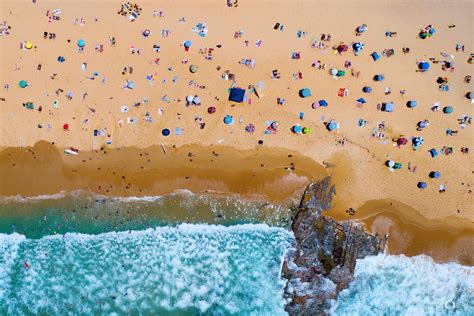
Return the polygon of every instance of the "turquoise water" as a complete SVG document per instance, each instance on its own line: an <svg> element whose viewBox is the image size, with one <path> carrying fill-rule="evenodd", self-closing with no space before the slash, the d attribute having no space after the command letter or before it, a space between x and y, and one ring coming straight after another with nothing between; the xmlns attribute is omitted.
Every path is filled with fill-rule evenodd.
<svg viewBox="0 0 474 316"><path fill-rule="evenodd" d="M92 235L70 233L63 235L49 236L31 240L20 234L0 235L0 314L16 315L41 314L47 315L135 314L156 314L173 312L182 315L196 315L202 313L216 315L240 314L245 315L284 315L284 303L282 299L284 283L280 278L280 273L283 255L292 242L292 235L285 229L253 224L229 226L183 224L176 227L163 227L141 231L115 232Z"/></svg>
<svg viewBox="0 0 474 316"><path fill-rule="evenodd" d="M245 201L235 196L213 197L188 194L176 194L159 197L116 199L105 199L81 193L31 199L7 199L0 201L0 315L181 315L284 315L283 291L285 283L281 278L281 265L285 253L294 243L293 237L288 229L292 211L286 205L270 205L256 201ZM328 313L335 315L474 315L474 268L452 263L439 265L426 256L411 257L380 255L358 260L354 280L347 289L342 291Z"/></svg>

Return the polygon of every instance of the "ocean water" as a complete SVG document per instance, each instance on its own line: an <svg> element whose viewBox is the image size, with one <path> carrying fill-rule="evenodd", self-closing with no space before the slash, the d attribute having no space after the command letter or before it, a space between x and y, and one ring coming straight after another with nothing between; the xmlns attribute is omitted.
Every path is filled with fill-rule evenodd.
<svg viewBox="0 0 474 316"><path fill-rule="evenodd" d="M340 292L338 298L334 303L331 310L331 315L417 315L474 315L474 267L468 267L453 263L438 264L434 262L430 257L422 255L413 257L385 255L381 254L377 256L371 256L357 261L355 272L355 279L348 288Z"/></svg>
<svg viewBox="0 0 474 316"><path fill-rule="evenodd" d="M291 213L287 205L271 205L257 201L244 201L235 196L215 197L194 195L189 192L156 197L107 199L79 192L29 199L16 197L0 200L0 315L122 315L127 313L135 315L285 315L283 293L285 281L281 279L281 265L285 252L295 244L289 228ZM474 268L462 266L454 263L436 264L427 256L413 257L381 255L358 260L354 280L333 302L329 314L335 315L474 315Z"/></svg>
<svg viewBox="0 0 474 316"><path fill-rule="evenodd" d="M47 236L37 239L29 239L20 234L0 235L0 314L13 315L41 314L45 315L140 314L154 315L172 313L182 315L210 314L215 315L239 314L244 315L284 315L284 302L282 298L284 283L280 277L281 266L284 253L293 242L292 233L282 228L270 227L263 224L251 224L228 226L184 224L174 227L162 227L140 231L112 232L93 235L70 233L63 235Z"/></svg>

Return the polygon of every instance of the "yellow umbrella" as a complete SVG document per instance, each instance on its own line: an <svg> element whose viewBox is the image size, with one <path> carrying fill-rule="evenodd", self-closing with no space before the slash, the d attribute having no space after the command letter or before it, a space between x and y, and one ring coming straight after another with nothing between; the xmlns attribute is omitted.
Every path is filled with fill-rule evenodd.
<svg viewBox="0 0 474 316"><path fill-rule="evenodd" d="M31 49L33 46L31 42L27 41L25 42L25 46L27 49Z"/></svg>

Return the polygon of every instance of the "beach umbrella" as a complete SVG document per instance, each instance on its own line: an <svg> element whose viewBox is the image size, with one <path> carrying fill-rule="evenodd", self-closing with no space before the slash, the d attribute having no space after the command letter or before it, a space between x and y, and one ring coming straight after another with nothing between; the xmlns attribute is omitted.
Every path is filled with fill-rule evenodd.
<svg viewBox="0 0 474 316"><path fill-rule="evenodd" d="M166 128L162 130L162 135L165 136L165 137L170 135L170 130Z"/></svg>
<svg viewBox="0 0 474 316"><path fill-rule="evenodd" d="M195 96L192 102L193 102L193 104L197 105L201 105L201 100L199 96Z"/></svg>
<svg viewBox="0 0 474 316"><path fill-rule="evenodd" d="M363 87L362 91L365 93L371 93L372 89L372 88L368 86L364 86L366 87Z"/></svg>
<svg viewBox="0 0 474 316"><path fill-rule="evenodd" d="M19 87L21 88L25 88L29 85L28 84L25 80L20 80L19 83Z"/></svg>
<svg viewBox="0 0 474 316"><path fill-rule="evenodd" d="M291 132L298 134L302 132L302 130L301 126L297 124L298 125L294 125L291 130L293 131Z"/></svg>
<svg viewBox="0 0 474 316"><path fill-rule="evenodd" d="M441 173L438 171L431 171L429 175L430 178L439 179L441 177Z"/></svg>
<svg viewBox="0 0 474 316"><path fill-rule="evenodd" d="M358 33L363 33L367 30L367 26L364 24L365 25L358 26L356 30Z"/></svg>
<svg viewBox="0 0 474 316"><path fill-rule="evenodd" d="M473 92L469 92L468 94L467 92L467 98L471 100L473 100L474 98L474 93Z"/></svg>
<svg viewBox="0 0 474 316"><path fill-rule="evenodd" d="M77 42L78 47L82 48L83 47L85 46L85 41L83 39L79 39Z"/></svg>
<svg viewBox="0 0 474 316"><path fill-rule="evenodd" d="M136 86L135 85L133 81L129 80L127 82L127 88L132 89Z"/></svg>
<svg viewBox="0 0 474 316"><path fill-rule="evenodd" d="M337 74L336 75L337 77L341 77L345 76L345 71L341 70L338 70Z"/></svg>
<svg viewBox="0 0 474 316"><path fill-rule="evenodd" d="M304 88L299 91L299 93L300 97L305 98L311 96L311 90L307 88Z"/></svg>
<svg viewBox="0 0 474 316"><path fill-rule="evenodd" d="M338 69L334 68L333 67L330 71L331 75L336 76L338 72Z"/></svg>
<svg viewBox="0 0 474 316"><path fill-rule="evenodd" d="M386 162L386 166L390 168L393 168L395 164L395 161L391 160L387 160Z"/></svg>
<svg viewBox="0 0 474 316"><path fill-rule="evenodd" d="M373 77L374 82L375 81L383 81L384 79L384 75L380 74L376 75Z"/></svg>
<svg viewBox="0 0 474 316"><path fill-rule="evenodd" d="M190 40L186 40L184 43L184 47L189 48L192 44L192 42Z"/></svg>
<svg viewBox="0 0 474 316"><path fill-rule="evenodd" d="M427 187L427 183L425 182L418 182L417 187L421 189L425 189Z"/></svg>
<svg viewBox="0 0 474 316"><path fill-rule="evenodd" d="M216 112L216 108L213 106L212 106L207 109L207 110L209 114L212 114Z"/></svg>
<svg viewBox="0 0 474 316"><path fill-rule="evenodd" d="M358 53L362 51L364 47L364 44L361 42L356 42L354 43L353 43L352 47L355 53Z"/></svg>
<svg viewBox="0 0 474 316"><path fill-rule="evenodd" d="M319 106L326 107L328 106L328 104L326 100L322 99L323 100L319 100Z"/></svg>
<svg viewBox="0 0 474 316"><path fill-rule="evenodd" d="M308 134L311 133L312 129L311 131L311 128L305 127L302 129L302 133L304 134Z"/></svg>
<svg viewBox="0 0 474 316"><path fill-rule="evenodd" d="M443 112L446 114L449 114L453 112L454 108L451 106L447 106L443 108Z"/></svg>
<svg viewBox="0 0 474 316"><path fill-rule="evenodd" d="M233 117L231 115L227 115L223 118L225 119L223 120L225 124L229 125L230 124L233 122Z"/></svg>
<svg viewBox="0 0 474 316"><path fill-rule="evenodd" d="M27 41L25 43L25 48L27 49L31 49L33 46L31 42Z"/></svg>
<svg viewBox="0 0 474 316"><path fill-rule="evenodd" d="M151 33L152 32L148 29L145 29L142 33L142 34L144 37L148 37Z"/></svg>
<svg viewBox="0 0 474 316"><path fill-rule="evenodd" d="M428 37L428 33L424 31L422 31L419 33L419 37L422 39L426 39Z"/></svg>
<svg viewBox="0 0 474 316"><path fill-rule="evenodd" d="M412 140L412 142L413 146L417 147L422 145L424 141L422 137L414 137Z"/></svg>
<svg viewBox="0 0 474 316"><path fill-rule="evenodd" d="M427 71L429 69L430 65L428 62L424 61L423 61L418 64L418 68L423 71Z"/></svg>
<svg viewBox="0 0 474 316"><path fill-rule="evenodd" d="M186 98L187 103L192 103L194 99L194 96L192 95L188 95Z"/></svg>
<svg viewBox="0 0 474 316"><path fill-rule="evenodd" d="M409 108L413 108L417 106L417 102L414 100L409 101L407 103L407 107Z"/></svg>
<svg viewBox="0 0 474 316"><path fill-rule="evenodd" d="M191 65L189 69L191 73L196 73L198 71L199 67L195 65Z"/></svg>
<svg viewBox="0 0 474 316"><path fill-rule="evenodd" d="M327 129L330 131L334 131L335 130L339 127L337 122L335 120L331 120L327 125Z"/></svg>
<svg viewBox="0 0 474 316"><path fill-rule="evenodd" d="M69 129L69 124L65 123L64 125L63 123L63 130L68 131Z"/></svg>

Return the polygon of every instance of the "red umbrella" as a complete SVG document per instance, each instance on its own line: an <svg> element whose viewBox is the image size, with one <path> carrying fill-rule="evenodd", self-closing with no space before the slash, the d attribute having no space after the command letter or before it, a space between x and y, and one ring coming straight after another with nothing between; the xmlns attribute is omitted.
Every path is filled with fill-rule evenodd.
<svg viewBox="0 0 474 316"><path fill-rule="evenodd" d="M209 114L212 114L216 112L216 108L213 106L212 106L207 109L207 110Z"/></svg>
<svg viewBox="0 0 474 316"><path fill-rule="evenodd" d="M70 130L69 129L69 124L65 123L63 126L63 129L66 131Z"/></svg>

